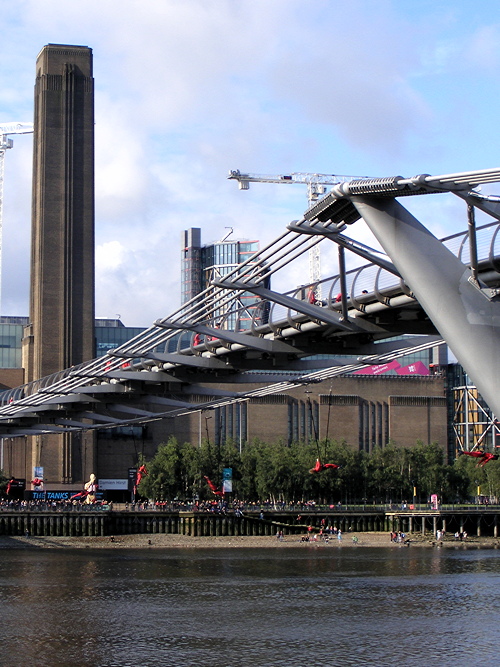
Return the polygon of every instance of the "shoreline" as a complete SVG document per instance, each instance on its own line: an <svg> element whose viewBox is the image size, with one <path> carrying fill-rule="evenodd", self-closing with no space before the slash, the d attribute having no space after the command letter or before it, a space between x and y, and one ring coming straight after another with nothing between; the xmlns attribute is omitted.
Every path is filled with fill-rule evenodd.
<svg viewBox="0 0 500 667"><path fill-rule="evenodd" d="M261 537L247 536L193 537L175 534L138 534L92 537L49 537L0 536L0 549L80 549L84 548L97 549L174 549L183 548L187 549L240 548L300 548L304 549L323 548L327 549L381 547L398 549L418 547L435 548L500 548L500 538L470 536L461 542L449 536L439 542L431 536L423 536L419 534L409 535L410 545L390 542L390 533L359 532L343 534L341 542L334 536L326 540L303 542L301 535L286 535L282 540L274 536L265 536ZM353 542L354 535L359 539L357 543Z"/></svg>

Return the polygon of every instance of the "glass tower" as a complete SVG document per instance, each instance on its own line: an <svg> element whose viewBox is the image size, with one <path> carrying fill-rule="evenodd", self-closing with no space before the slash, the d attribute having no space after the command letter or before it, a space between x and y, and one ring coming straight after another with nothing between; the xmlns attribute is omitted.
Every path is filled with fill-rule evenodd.
<svg viewBox="0 0 500 667"><path fill-rule="evenodd" d="M192 228L182 232L182 265L181 292L182 304L186 304L193 299L196 303L196 297L206 290L211 291L213 281L221 280L230 274L233 280L238 280L238 267L243 263L257 256L259 251L259 240L223 240L205 245L201 245L201 230L197 228ZM223 298L219 300L221 306L212 313L207 314L207 319L213 322L218 327L236 331L249 330L253 318L258 318L258 323L266 321L265 312L260 308L261 302L260 298L249 292L241 292L236 301L230 300L226 305ZM228 296L234 293L228 289Z"/></svg>

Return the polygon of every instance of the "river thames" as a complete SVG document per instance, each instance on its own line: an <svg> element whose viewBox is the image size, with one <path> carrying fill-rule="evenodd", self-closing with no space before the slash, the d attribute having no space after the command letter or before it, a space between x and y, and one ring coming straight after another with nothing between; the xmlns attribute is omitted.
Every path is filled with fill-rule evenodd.
<svg viewBox="0 0 500 667"><path fill-rule="evenodd" d="M0 563L0 665L14 664L59 667L182 667L301 667L367 665L432 666L498 665L500 602L500 550L468 548L316 548L266 549L132 549L119 552L107 549L2 549Z"/></svg>

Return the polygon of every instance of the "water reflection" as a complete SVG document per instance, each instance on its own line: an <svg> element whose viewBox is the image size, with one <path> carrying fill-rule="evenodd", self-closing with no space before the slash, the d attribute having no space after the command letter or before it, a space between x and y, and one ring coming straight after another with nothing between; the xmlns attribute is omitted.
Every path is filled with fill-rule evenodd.
<svg viewBox="0 0 500 667"><path fill-rule="evenodd" d="M281 549L109 551L105 550L43 551L3 551L0 563L1 620L0 665L10 663L14 654L18 663L66 667L72 664L111 667L227 665L231 667L345 665L492 665L500 636L494 619L500 611L499 583L500 561L497 551L409 549L288 549Z"/></svg>

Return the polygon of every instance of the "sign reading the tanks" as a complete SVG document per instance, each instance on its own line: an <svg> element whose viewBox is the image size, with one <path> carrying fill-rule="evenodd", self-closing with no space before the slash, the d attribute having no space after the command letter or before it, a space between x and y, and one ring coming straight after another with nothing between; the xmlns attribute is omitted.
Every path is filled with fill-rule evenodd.
<svg viewBox="0 0 500 667"><path fill-rule="evenodd" d="M59 490L45 491L25 491L24 496L25 500L36 500L48 502L57 501L69 501L73 495L74 496L80 492L80 490ZM97 499L102 499L103 494L98 492L95 494Z"/></svg>
<svg viewBox="0 0 500 667"><path fill-rule="evenodd" d="M76 490L68 491L64 490L58 491L56 490L51 491L34 491L30 492L30 500L43 500L47 501L60 500L68 500L74 495L80 491Z"/></svg>

